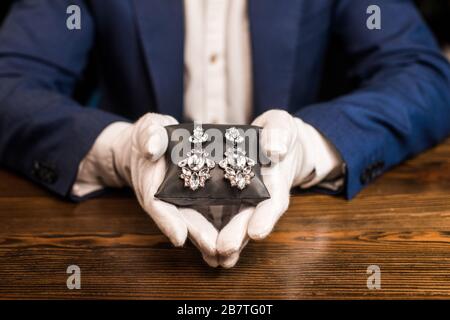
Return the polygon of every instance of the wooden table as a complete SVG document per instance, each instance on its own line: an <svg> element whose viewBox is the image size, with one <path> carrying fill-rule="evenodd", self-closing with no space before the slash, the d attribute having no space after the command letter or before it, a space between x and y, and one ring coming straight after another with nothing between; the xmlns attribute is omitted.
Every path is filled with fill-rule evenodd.
<svg viewBox="0 0 450 320"><path fill-rule="evenodd" d="M447 142L385 174L350 202L340 198L322 195L293 195L290 208L269 238L260 242L251 242L244 251L238 265L231 270L213 269L204 264L198 251L190 243L183 248L173 248L141 209L131 194L119 192L79 204L66 203L11 173L0 171L0 298L217 298L248 299L271 298L279 299L340 298L450 298L450 139ZM66 286L66 268L74 263L81 268L81 290L68 290ZM381 290L367 289L367 269L369 265L378 265L381 270Z"/></svg>

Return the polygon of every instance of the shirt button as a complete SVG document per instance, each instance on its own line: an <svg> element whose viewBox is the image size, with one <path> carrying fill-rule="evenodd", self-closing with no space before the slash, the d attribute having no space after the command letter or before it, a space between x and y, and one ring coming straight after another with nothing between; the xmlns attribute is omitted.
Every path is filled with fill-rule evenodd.
<svg viewBox="0 0 450 320"><path fill-rule="evenodd" d="M210 63L213 64L218 60L218 54L212 54L210 57Z"/></svg>

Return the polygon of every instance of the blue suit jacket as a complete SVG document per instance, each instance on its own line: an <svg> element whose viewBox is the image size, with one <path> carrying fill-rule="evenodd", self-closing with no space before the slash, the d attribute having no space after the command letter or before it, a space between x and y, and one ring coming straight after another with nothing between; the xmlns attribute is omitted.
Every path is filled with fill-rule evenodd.
<svg viewBox="0 0 450 320"><path fill-rule="evenodd" d="M274 107L285 109L317 128L336 146L347 165L345 194L350 199L364 186L387 169L442 140L450 131L450 68L412 3L405 0L248 0L253 58L254 116ZM104 127L113 121L127 119L133 120L149 111L169 114L181 120L183 103L183 9L181 0L22 0L15 3L0 32L0 156L1 164L22 174L61 195L67 195L75 179L79 163ZM98 87L101 97L98 108L86 108L72 97L88 62L96 60L99 73ZM82 30L66 29L66 7L75 3L81 7ZM366 9L373 3L381 7L382 30L369 30L366 26Z"/></svg>

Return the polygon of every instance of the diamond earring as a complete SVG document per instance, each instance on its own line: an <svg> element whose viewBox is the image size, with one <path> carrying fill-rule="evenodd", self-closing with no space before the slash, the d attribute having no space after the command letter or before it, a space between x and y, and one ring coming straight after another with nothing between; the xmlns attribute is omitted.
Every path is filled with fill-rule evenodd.
<svg viewBox="0 0 450 320"><path fill-rule="evenodd" d="M229 180L232 187L236 187L242 191L246 186L250 184L251 180L255 175L252 169L256 162L250 158L246 156L246 152L237 146L245 140L236 127L232 127L227 129L225 135L226 140L232 142L233 146L232 148L228 148L225 154L225 158L219 162L219 166L225 171L224 178Z"/></svg>
<svg viewBox="0 0 450 320"><path fill-rule="evenodd" d="M193 135L189 136L189 142L193 143L194 147L191 151L187 153L187 158L181 160L178 164L182 171L180 178L184 180L184 186L189 188L194 191L205 186L205 183L211 176L209 171L215 167L215 162L208 158L209 154L202 148L202 143L208 141L208 136L203 130L201 126L196 126L193 131Z"/></svg>

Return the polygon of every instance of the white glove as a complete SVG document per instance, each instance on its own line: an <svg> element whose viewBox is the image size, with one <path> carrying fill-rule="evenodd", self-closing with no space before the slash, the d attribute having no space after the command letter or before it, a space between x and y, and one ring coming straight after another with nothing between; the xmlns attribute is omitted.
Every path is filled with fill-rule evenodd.
<svg viewBox="0 0 450 320"><path fill-rule="evenodd" d="M193 209L179 209L173 205L153 197L164 178L166 170L166 162L163 156L168 146L168 137L164 126L168 125L177 124L176 120L169 116L152 113L148 113L133 124L122 122L117 122L110 125L100 134L91 150L80 165L75 191L81 186L94 185L100 186L120 187L126 185L132 187L141 206L150 216L159 228L170 240L176 246L183 246L188 235L192 241L199 249L208 263L208 257L216 255L216 242L218 233L214 226L202 215Z"/></svg>
<svg viewBox="0 0 450 320"><path fill-rule="evenodd" d="M252 124L263 128L260 139L260 147L273 163L269 166L260 168L263 180L270 194L270 199L263 201L255 207L247 207L235 216L231 220L219 233L217 241L217 249L222 266L230 268L238 261L240 253L250 238L258 241L268 236L283 213L288 209L291 187L298 186L302 188L308 188L319 183L333 171L341 167L342 161L334 147L325 140L313 127L281 110L270 110L257 118Z"/></svg>

